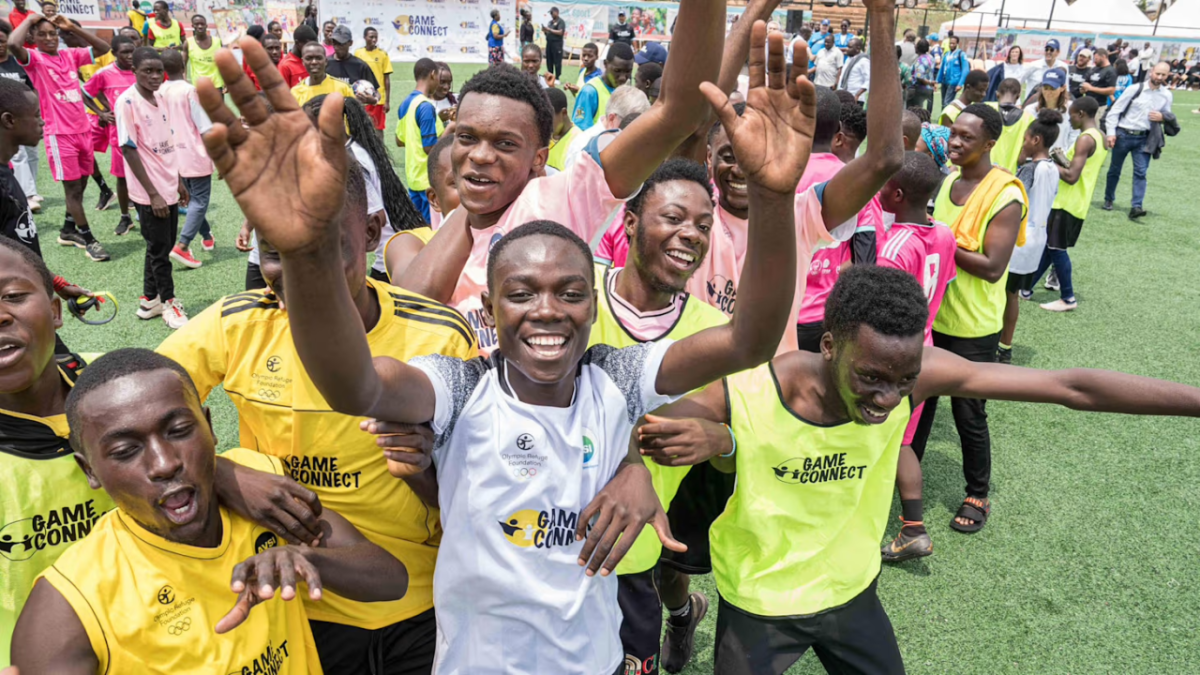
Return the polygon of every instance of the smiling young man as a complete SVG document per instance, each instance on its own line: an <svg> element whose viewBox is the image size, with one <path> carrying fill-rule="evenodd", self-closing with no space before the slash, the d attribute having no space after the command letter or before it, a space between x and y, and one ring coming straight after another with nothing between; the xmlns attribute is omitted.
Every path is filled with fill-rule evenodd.
<svg viewBox="0 0 1200 675"><path fill-rule="evenodd" d="M640 415L702 384L767 359L787 326L790 295L795 269L794 190L810 145L813 87L803 80L784 87L782 38L772 39L769 69L763 67L765 27L760 25L749 109L740 119L718 89L705 83L703 90L748 161L743 166L755 195L743 302L731 322L674 342L668 340L622 349L587 346L596 311L593 268L589 246L570 230L552 221L524 222L497 238L488 260L483 315L499 336L499 352L490 360L432 356L410 361L372 358L333 246L345 172L339 97L327 99L317 130L308 125L255 44L242 43L277 112L271 113L247 91L249 83L239 78L231 83L250 128L242 128L212 90L201 84L204 103L217 124L205 141L251 223L281 253L292 297L289 314L298 352L319 392L340 412L432 426L437 438L432 452L446 537L435 585L438 598L439 672L504 673L540 669L567 674L594 675L622 670L616 582L607 576L649 520L673 546L642 458L627 449L629 433ZM721 33L721 4L686 5L678 21L695 39ZM462 200L499 197L459 175ZM425 453L411 453L408 463L424 474L431 461ZM281 217L279 204L301 205L285 195L303 195L305 206ZM464 96L458 124L482 112L467 113L475 92ZM669 152L635 133L643 153ZM223 71L237 76L231 54L218 57ZM503 114L503 108L491 105L488 115ZM637 190L618 183L620 194Z"/></svg>
<svg viewBox="0 0 1200 675"><path fill-rule="evenodd" d="M170 359L146 350L124 349L100 357L83 372L65 405L76 461L93 489L105 488L118 508L94 521L89 536L69 549L39 577L13 633L12 662L26 675L74 675L153 671L268 672L304 675L321 672L302 604L294 601L300 581L307 584L309 600L320 600L324 587L364 601L392 600L405 594L408 579L404 566L329 509L319 516L320 546L284 546L273 533L217 504L215 440L207 414L186 372ZM281 472L282 466L237 448L229 453Z"/></svg>
<svg viewBox="0 0 1200 675"><path fill-rule="evenodd" d="M708 461L738 472L737 488L712 531L713 562L721 603L715 637L715 672L732 675L781 675L811 647L830 673L904 673L904 667L892 627L875 589L881 565L877 547L887 524L900 445L914 405L941 395L1059 404L1077 410L1200 417L1200 389L1133 375L1086 369L1047 371L968 361L943 350L924 346L929 304L920 284L910 273L878 266L855 266L841 275L828 301L821 353L794 352L710 386L662 411L664 415L693 417L729 424L737 440L736 452L728 436L703 445L675 437L647 450L647 455L670 466ZM654 434L657 425L645 425L639 431Z"/></svg>
<svg viewBox="0 0 1200 675"><path fill-rule="evenodd" d="M379 99L377 104L365 106L382 138L382 132L386 128L387 114L390 110L391 92L391 80L390 76L393 72L393 66L388 52L378 47L379 35L377 30L373 27L366 27L363 32L365 46L354 52L355 57L364 62L371 70L376 80Z"/></svg>
<svg viewBox="0 0 1200 675"><path fill-rule="evenodd" d="M983 102L986 96L989 79L986 72L979 70L972 70L966 74L963 85L959 88L958 95L946 105L938 119L940 125L950 127L965 108L970 105Z"/></svg>
<svg viewBox="0 0 1200 675"><path fill-rule="evenodd" d="M628 83L633 72L634 56L632 48L623 42L614 42L610 46L604 62L604 70L599 77L586 78L578 87L573 115L574 124L583 130L589 129L603 117L608 99L616 88Z"/></svg>
<svg viewBox="0 0 1200 675"><path fill-rule="evenodd" d="M322 505L337 510L376 543L406 564L410 579L409 594L400 601L366 604L331 594L308 608L325 673L349 675L368 672L373 654L380 654L382 673L404 666L414 672L429 672L433 662L435 629L432 596L434 565L441 533L436 506L436 486L427 473L400 480L390 475L373 440L358 430L359 418L336 414L319 394L297 357L288 318L292 308L292 273L285 273L270 234L258 229L261 271L270 288L221 298L159 346L159 350L184 366L196 383L203 401L220 384L238 409L240 446L280 459L287 474L315 493ZM366 179L356 162L344 187L346 207L337 215L341 237L333 245L338 252L343 285L349 287L355 310L354 322L364 333L373 355L408 358L435 353L465 359L478 355L474 334L463 318L448 308L367 277L366 254L376 248L384 220L384 210L368 213ZM280 526L294 525L294 517L281 517Z"/></svg>
<svg viewBox="0 0 1200 675"><path fill-rule="evenodd" d="M52 176L63 185L68 218L59 234L59 244L84 249L88 258L94 261L106 261L111 258L91 232L83 203L87 180L94 170L93 143L77 75L78 68L93 63L93 58L110 52L109 44L90 32L77 27L64 16L58 14L52 22L35 12L8 36L8 47L20 66L24 68L39 95L42 116L45 121L46 150ZM70 48L59 50L59 30L75 33L90 45L90 49ZM37 49L28 49L23 45L29 35L33 36Z"/></svg>
<svg viewBox="0 0 1200 675"><path fill-rule="evenodd" d="M314 40L307 43L302 50L302 61L308 76L295 85L291 87L292 96L302 105L316 96L337 92L349 97L354 97L353 91L348 84L340 80L328 76L327 71L328 61L325 48L318 42Z"/></svg>

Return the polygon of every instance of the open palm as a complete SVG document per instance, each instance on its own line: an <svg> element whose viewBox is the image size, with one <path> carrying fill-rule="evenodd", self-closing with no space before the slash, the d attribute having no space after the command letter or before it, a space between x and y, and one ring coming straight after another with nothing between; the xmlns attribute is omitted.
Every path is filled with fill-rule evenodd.
<svg viewBox="0 0 1200 675"><path fill-rule="evenodd" d="M712 83L703 83L702 90L715 110L730 140L739 166L750 181L765 189L781 193L794 192L809 158L815 129L816 115L816 99L814 86L804 77L787 82L782 34L767 35L766 24L757 20L752 28L749 64L749 89L744 113L739 117L725 95ZM807 63L807 50L802 41L797 41L794 50L793 63Z"/></svg>
<svg viewBox="0 0 1200 675"><path fill-rule="evenodd" d="M327 96L316 127L298 104L261 45L250 37L239 41L246 61L254 72L275 112L271 112L229 50L222 48L215 58L231 96L249 127L244 126L226 105L223 97L205 77L196 85L201 103L214 125L203 137L209 154L251 225L283 255L320 245L326 237L336 234L334 223L344 202L347 160L344 143L343 98L337 93Z"/></svg>

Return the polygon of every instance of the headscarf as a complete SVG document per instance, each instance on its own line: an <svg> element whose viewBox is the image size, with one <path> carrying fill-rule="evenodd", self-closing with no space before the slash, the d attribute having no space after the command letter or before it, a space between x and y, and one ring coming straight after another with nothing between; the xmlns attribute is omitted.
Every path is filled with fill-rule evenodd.
<svg viewBox="0 0 1200 675"><path fill-rule="evenodd" d="M950 165L947 154L947 148L951 130L943 126L926 122L922 123L921 138L938 166L944 173L948 171Z"/></svg>

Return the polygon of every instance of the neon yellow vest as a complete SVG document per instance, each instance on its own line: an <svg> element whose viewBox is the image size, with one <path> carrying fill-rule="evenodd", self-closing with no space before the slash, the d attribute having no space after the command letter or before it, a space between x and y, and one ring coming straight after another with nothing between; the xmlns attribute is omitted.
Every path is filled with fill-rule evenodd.
<svg viewBox="0 0 1200 675"><path fill-rule="evenodd" d="M957 337L970 338L986 336L1000 331L1003 325L1003 314L1006 303L1006 289L1007 270L996 283L990 283L958 267L956 278L948 286L933 326L934 331ZM933 216L937 221L954 223L964 206L955 205L950 198L952 184L962 176L957 171L945 179L935 200ZM995 215L1013 201L1021 202L1023 214L1027 208L1017 185L1009 185L987 212L986 221L979 230L980 251L982 251L987 229Z"/></svg>
<svg viewBox="0 0 1200 675"><path fill-rule="evenodd" d="M1104 138L1098 129L1089 129L1082 134L1091 136L1095 142L1095 150L1087 160L1079 179L1073 186L1061 181L1052 208L1064 210L1081 220L1086 220L1099 174L1108 153ZM1068 161L1073 159L1075 154L1075 144L1067 152Z"/></svg>
<svg viewBox="0 0 1200 675"><path fill-rule="evenodd" d="M183 43L181 26L179 22L172 18L170 27L165 28L158 24L157 19L147 19L155 36L153 47L158 48L164 48L174 46L181 46Z"/></svg>
<svg viewBox="0 0 1200 675"><path fill-rule="evenodd" d="M911 413L911 401L907 398L882 424L866 426L848 422L832 425L816 425L797 416L784 403L770 363L726 378L731 423L738 440L736 489L710 531L711 552L715 579L721 596L739 609L760 616L808 615L846 604L866 589L880 572L879 548L890 511L900 445Z"/></svg>
<svg viewBox="0 0 1200 675"><path fill-rule="evenodd" d="M593 124L599 123L602 117L604 117L607 105L612 93L603 82L605 76L601 75L588 81L584 86L593 88L597 93L597 108L593 120Z"/></svg>
<svg viewBox="0 0 1200 675"><path fill-rule="evenodd" d="M1033 115L1024 111L1021 117L1014 125L1004 127L1001 136L996 142L990 153L993 164L1001 167L1015 174L1018 166L1020 153L1023 147L1024 137L1029 127L1037 118ZM988 105L999 111L999 105L995 103L988 103Z"/></svg>
<svg viewBox="0 0 1200 675"><path fill-rule="evenodd" d="M418 93L410 102L405 115L397 129L397 134L405 144L405 171L408 190L417 191L423 191L429 188L429 181L427 173L428 155L423 146L422 136L416 116L419 106L424 103L428 103L432 105L432 101L422 94ZM436 132L440 136L444 130L444 126L440 118L435 115Z"/></svg>
<svg viewBox="0 0 1200 675"><path fill-rule="evenodd" d="M641 343L620 324L611 307L611 301L606 292L606 280L615 270L603 265L595 265L595 286L597 294L598 314L597 320L592 327L589 345L604 344L619 348L629 347ZM664 337L677 341L710 327L724 324L728 321L722 312L696 299L689 296L679 320ZM651 569L657 564L661 551L661 544L653 528L645 528L617 568L617 574L634 574ZM648 459L645 463L650 472L655 489L665 509L670 505L690 467L664 467Z"/></svg>
<svg viewBox="0 0 1200 675"><path fill-rule="evenodd" d="M188 59L188 77L194 85L200 77L208 77L212 82L214 87L220 88L224 86L224 80L215 64L215 54L222 46L220 39L212 33L210 47L206 50L200 48L194 36L187 37Z"/></svg>
<svg viewBox="0 0 1200 675"><path fill-rule="evenodd" d="M44 418L32 417L9 411L0 411L0 559L0 666L8 666L11 633L37 577L50 566L75 542L88 534L101 515L115 507L107 492L91 489L83 472L77 465L65 440L69 435L65 414ZM64 440L61 451L52 454L29 454L6 448L4 438L7 428L42 425ZM72 384L83 368L71 371L60 368L65 380ZM85 355L85 363L100 355Z"/></svg>
<svg viewBox="0 0 1200 675"><path fill-rule="evenodd" d="M556 141L552 140L547 161L547 165L560 171L564 169L566 163L567 153L570 145L575 138L580 132L579 128L573 125L570 131L561 138Z"/></svg>

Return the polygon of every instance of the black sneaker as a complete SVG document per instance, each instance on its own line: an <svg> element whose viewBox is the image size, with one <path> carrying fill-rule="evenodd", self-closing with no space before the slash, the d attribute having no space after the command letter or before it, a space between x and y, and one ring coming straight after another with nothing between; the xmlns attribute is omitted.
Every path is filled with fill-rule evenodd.
<svg viewBox="0 0 1200 675"><path fill-rule="evenodd" d="M135 227L132 218L127 214L122 216L116 228L115 232L116 236L122 236L130 232Z"/></svg>
<svg viewBox="0 0 1200 675"><path fill-rule="evenodd" d="M1105 201L1102 206L1102 209L1106 211L1113 211L1114 206L1112 201Z"/></svg>
<svg viewBox="0 0 1200 675"><path fill-rule="evenodd" d="M1144 209L1139 207L1135 207L1130 210L1128 218L1133 219L1137 219L1147 215L1147 211Z"/></svg>
<svg viewBox="0 0 1200 675"><path fill-rule="evenodd" d="M79 233L77 229L64 227L60 232L57 239L58 244L65 246L72 246L83 249L87 248L87 242L84 236Z"/></svg>
<svg viewBox="0 0 1200 675"><path fill-rule="evenodd" d="M96 239L92 239L92 241L86 244L85 251L88 258L93 261L98 262L110 261L110 256Z"/></svg>
<svg viewBox="0 0 1200 675"><path fill-rule="evenodd" d="M697 627L706 615L709 603L705 595L699 592L694 592L689 595L689 601L691 605L687 623L681 626L676 625L669 617L666 623L666 629L661 651L661 661L663 669L670 673L680 673L692 657L694 646L694 634Z"/></svg>
<svg viewBox="0 0 1200 675"><path fill-rule="evenodd" d="M105 186L101 188L101 190L96 208L96 210L103 211L109 208L117 199L117 195L110 189Z"/></svg>
<svg viewBox="0 0 1200 675"><path fill-rule="evenodd" d="M1001 364L1011 365L1012 361L1012 349L1010 348L998 347L995 357L995 362Z"/></svg>

